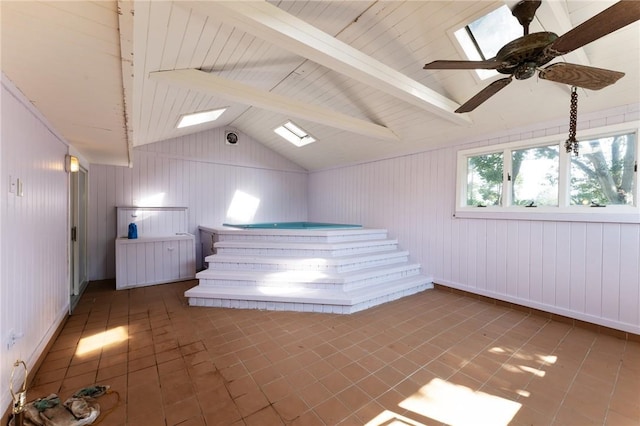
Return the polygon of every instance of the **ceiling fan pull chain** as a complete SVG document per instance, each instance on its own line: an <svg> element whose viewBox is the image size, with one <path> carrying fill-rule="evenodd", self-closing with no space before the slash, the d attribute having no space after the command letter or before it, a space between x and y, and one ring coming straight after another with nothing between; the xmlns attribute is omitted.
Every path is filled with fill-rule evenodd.
<svg viewBox="0 0 640 426"><path fill-rule="evenodd" d="M566 152L568 153L573 152L577 156L579 155L578 150L578 142L576 139L577 113L577 106L578 100L577 87L573 85L571 92L570 115L569 132L569 136L565 143Z"/></svg>

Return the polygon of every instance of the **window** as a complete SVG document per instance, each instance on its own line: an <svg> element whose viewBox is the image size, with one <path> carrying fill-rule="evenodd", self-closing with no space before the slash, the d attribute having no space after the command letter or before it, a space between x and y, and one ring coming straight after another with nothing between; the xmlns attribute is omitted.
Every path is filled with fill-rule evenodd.
<svg viewBox="0 0 640 426"><path fill-rule="evenodd" d="M516 206L534 207L541 206L558 206L559 144L512 150L511 175L507 178L511 181L512 195L512 204Z"/></svg>
<svg viewBox="0 0 640 426"><path fill-rule="evenodd" d="M228 107L224 107L219 109L188 114L183 115L177 124L177 128L181 128L200 124L215 121L226 111Z"/></svg>
<svg viewBox="0 0 640 426"><path fill-rule="evenodd" d="M484 60L494 58L499 49L509 42L523 35L523 29L506 5L504 5L470 23L464 27L454 32L455 37L469 60ZM484 80L498 74L493 70L480 70L476 70L479 77ZM497 28L501 30L496 31Z"/></svg>
<svg viewBox="0 0 640 426"><path fill-rule="evenodd" d="M467 217L509 217L522 218L533 217L552 220L596 220L582 217L577 219L576 214L585 214L589 216L616 215L625 220L640 224L640 210L638 199L637 165L638 161L637 123L627 124L583 131L579 135L579 156L568 153L564 147L565 136L556 136L460 151L458 155L458 186L456 216Z"/></svg>
<svg viewBox="0 0 640 426"><path fill-rule="evenodd" d="M633 133L629 133L605 138L597 138L579 143L580 157L572 157L570 173L571 179L571 205L634 205L634 183L637 165L635 151L636 146Z"/></svg>
<svg viewBox="0 0 640 426"><path fill-rule="evenodd" d="M503 171L503 153L491 153L481 155L468 157L467 162L467 175L468 179L467 188L467 205L472 206L485 207L488 205L502 205Z"/></svg>
<svg viewBox="0 0 640 426"><path fill-rule="evenodd" d="M273 130L273 131L291 143L299 147L306 145L310 143L315 142L316 139L311 136L304 130L292 122L289 121Z"/></svg>

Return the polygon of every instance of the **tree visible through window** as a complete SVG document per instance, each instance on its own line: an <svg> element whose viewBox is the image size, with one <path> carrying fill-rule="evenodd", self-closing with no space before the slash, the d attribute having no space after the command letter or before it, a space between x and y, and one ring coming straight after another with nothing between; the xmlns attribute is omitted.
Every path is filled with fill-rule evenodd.
<svg viewBox="0 0 640 426"><path fill-rule="evenodd" d="M637 165L638 157L637 136L635 132L621 131L614 133L610 130L607 136L586 138L579 142L579 157L566 152L561 141L547 142L550 138L529 142L515 142L484 149L478 148L460 152L459 157L460 176L466 176L464 187L460 189L463 196L460 207L543 207L547 212L551 208L570 208L574 206L599 207L614 206L638 208ZM622 212L612 208L604 210L596 209L601 212Z"/></svg>
<svg viewBox="0 0 640 426"><path fill-rule="evenodd" d="M530 207L539 206L558 206L559 154L559 145L555 145L522 149L512 151L512 165L511 169L512 189L512 204Z"/></svg>
<svg viewBox="0 0 640 426"><path fill-rule="evenodd" d="M467 205L485 207L488 205L502 205L503 160L503 153L492 153L468 158L467 177L468 175L467 196Z"/></svg>
<svg viewBox="0 0 640 426"><path fill-rule="evenodd" d="M571 205L581 205L634 204L634 176L636 168L634 134L625 134L611 137L580 142L579 147L580 156L571 158Z"/></svg>

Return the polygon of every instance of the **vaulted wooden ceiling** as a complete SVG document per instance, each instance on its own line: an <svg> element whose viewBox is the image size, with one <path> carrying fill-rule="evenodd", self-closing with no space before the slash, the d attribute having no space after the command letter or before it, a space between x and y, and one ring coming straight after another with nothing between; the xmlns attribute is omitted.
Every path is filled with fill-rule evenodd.
<svg viewBox="0 0 640 426"><path fill-rule="evenodd" d="M240 137L249 136L310 170L382 158L436 147L542 121L568 119L570 87L536 78L515 82L469 114L455 114L454 110L493 80L480 81L473 70L423 70L423 64L438 59L464 59L451 32L504 3L499 1L289 1L223 2L210 1L28 2L2 2L2 69L60 132L93 163L129 164L131 148L219 126L239 131ZM614 85L599 91L580 90L580 114L640 102L640 26L637 22L554 61L572 62L621 71L627 75ZM543 1L530 31L552 31L561 35L615 2L611 1ZM315 137L317 142L297 149L272 131L290 118ZM181 114L220 107L230 107L217 122L179 130L175 128Z"/></svg>

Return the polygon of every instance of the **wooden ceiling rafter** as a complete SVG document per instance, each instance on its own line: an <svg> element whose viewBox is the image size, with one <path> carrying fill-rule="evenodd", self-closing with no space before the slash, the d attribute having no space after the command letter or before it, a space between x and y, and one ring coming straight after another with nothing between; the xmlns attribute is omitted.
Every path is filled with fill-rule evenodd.
<svg viewBox="0 0 640 426"><path fill-rule="evenodd" d="M400 138L387 127L367 121L356 118L322 107L306 103L218 76L214 74L194 69L183 69L181 70L174 70L151 72L148 77L158 83L162 82L173 86L196 91L223 98L227 100L281 113L293 118L297 118L329 126L377 139L398 142Z"/></svg>
<svg viewBox="0 0 640 426"><path fill-rule="evenodd" d="M197 13L219 19L223 18L227 22L246 32L328 68L382 91L394 97L458 125L468 125L472 123L470 116L454 113L459 104L371 57L294 16L266 2L179 2L180 6L191 9Z"/></svg>

